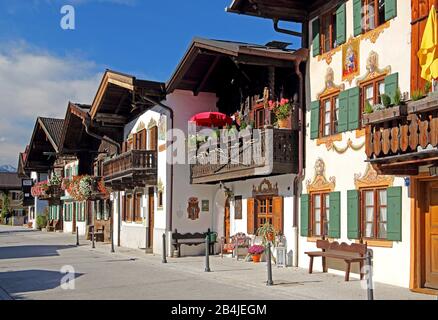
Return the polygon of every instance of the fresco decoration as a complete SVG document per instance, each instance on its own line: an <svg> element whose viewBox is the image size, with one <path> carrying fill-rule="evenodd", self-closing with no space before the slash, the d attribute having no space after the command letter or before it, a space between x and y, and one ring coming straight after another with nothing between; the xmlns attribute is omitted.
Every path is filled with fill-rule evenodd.
<svg viewBox="0 0 438 320"><path fill-rule="evenodd" d="M191 220L195 220L199 219L199 215L200 211L199 202L198 198L194 197L190 197L188 201L188 206L187 210L188 214L188 218Z"/></svg>
<svg viewBox="0 0 438 320"><path fill-rule="evenodd" d="M386 29L390 27L390 25L391 21L389 19L388 21L384 23L376 28L365 33L361 35L360 39L364 40L368 40L372 43L375 44L379 37L385 30Z"/></svg>
<svg viewBox="0 0 438 320"><path fill-rule="evenodd" d="M137 133L141 131L146 127L144 122L142 121L141 120L136 129L136 131Z"/></svg>
<svg viewBox="0 0 438 320"><path fill-rule="evenodd" d="M257 187L253 185L253 195L254 199L255 197L267 195L272 196L278 196L279 192L278 189L278 185L277 183L273 184L267 179L265 179L260 183L261 184Z"/></svg>
<svg viewBox="0 0 438 320"><path fill-rule="evenodd" d="M348 139L346 146L342 147L337 146L334 142L335 141L326 141L326 144L325 142L328 151L330 151L332 150L338 153L339 154L343 154L347 152L350 149L354 151L359 151L363 149L365 145L365 142L360 143L358 144L354 144L354 142L350 139Z"/></svg>
<svg viewBox="0 0 438 320"><path fill-rule="evenodd" d="M393 176L379 175L375 169L374 169L370 163L368 163L364 174L354 174L354 181L356 189L366 188L371 187L375 188L376 187L389 187L393 186L394 181L395 177Z"/></svg>
<svg viewBox="0 0 438 320"><path fill-rule="evenodd" d="M158 125L155 119L151 118L147 126L148 129L150 129L154 127L158 126Z"/></svg>
<svg viewBox="0 0 438 320"><path fill-rule="evenodd" d="M350 83L351 84L354 78L360 74L360 38L350 38L348 42L342 47L342 80Z"/></svg>
<svg viewBox="0 0 438 320"><path fill-rule="evenodd" d="M323 61L324 59L329 66L333 60L333 56L337 53L341 51L342 47L343 46L338 46L338 47L320 55L318 55L318 61Z"/></svg>
<svg viewBox="0 0 438 320"><path fill-rule="evenodd" d="M210 211L209 206L209 200L202 200L201 205L202 212L208 212Z"/></svg>
<svg viewBox="0 0 438 320"><path fill-rule="evenodd" d="M161 176L158 180L157 185L157 190L160 192L164 192L165 187L162 181Z"/></svg>
<svg viewBox="0 0 438 320"><path fill-rule="evenodd" d="M358 86L362 83L371 80L380 76L390 74L391 72L391 66L388 66L383 69L379 69L379 56L375 51L371 51L367 59L366 64L366 70L367 70L365 75L357 80L357 84Z"/></svg>
<svg viewBox="0 0 438 320"><path fill-rule="evenodd" d="M309 179L306 183L307 188L307 192L310 193L317 191L330 191L330 192L334 191L336 183L336 177L330 177L327 181L326 174L326 168L325 163L322 158L318 158L315 163L314 169L315 171L313 180Z"/></svg>
<svg viewBox="0 0 438 320"><path fill-rule="evenodd" d="M325 86L323 90L323 91L316 95L318 100L323 96L329 95L335 92L341 91L345 90L345 86L344 84L336 85L334 81L334 72L332 68L328 66L324 80L325 82Z"/></svg>
<svg viewBox="0 0 438 320"><path fill-rule="evenodd" d="M158 124L158 139L162 141L166 141L167 125L167 120L166 116L162 115L161 114Z"/></svg>

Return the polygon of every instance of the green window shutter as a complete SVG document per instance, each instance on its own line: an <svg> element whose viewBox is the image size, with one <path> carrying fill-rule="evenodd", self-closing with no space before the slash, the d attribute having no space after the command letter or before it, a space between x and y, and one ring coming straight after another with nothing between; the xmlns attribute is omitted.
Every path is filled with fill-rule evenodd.
<svg viewBox="0 0 438 320"><path fill-rule="evenodd" d="M337 9L336 14L336 41L338 46L344 44L346 41L346 4L344 3Z"/></svg>
<svg viewBox="0 0 438 320"><path fill-rule="evenodd" d="M359 87L356 87L349 90L348 89L349 94L348 105L348 130L350 131L358 129L360 126L359 120L360 118L360 91Z"/></svg>
<svg viewBox="0 0 438 320"><path fill-rule="evenodd" d="M362 34L362 0L354 0L353 5L353 14L354 32L354 36L358 36L358 35Z"/></svg>
<svg viewBox="0 0 438 320"><path fill-rule="evenodd" d="M309 224L310 204L310 195L306 194L302 194L304 195L301 195L301 205L300 226L300 232L301 236L305 237L309 236Z"/></svg>
<svg viewBox="0 0 438 320"><path fill-rule="evenodd" d="M76 165L75 168L75 175L78 176L79 174L79 165Z"/></svg>
<svg viewBox="0 0 438 320"><path fill-rule="evenodd" d="M320 107L320 102L318 101L313 101L311 104L311 121L310 125L311 129L310 135L311 139L317 139L319 136L319 127Z"/></svg>
<svg viewBox="0 0 438 320"><path fill-rule="evenodd" d="M359 190L349 190L347 193L347 233L348 239L359 239L360 235L360 229L359 231L360 226L359 219Z"/></svg>
<svg viewBox="0 0 438 320"><path fill-rule="evenodd" d="M402 187L392 187L387 189L387 239L393 241L402 241Z"/></svg>
<svg viewBox="0 0 438 320"><path fill-rule="evenodd" d="M385 94L387 94L391 99L391 101L393 101L398 87L398 83L399 75L398 73L393 73L385 78L384 82L385 86Z"/></svg>
<svg viewBox="0 0 438 320"><path fill-rule="evenodd" d="M397 0L385 0L385 20L387 21L397 16Z"/></svg>
<svg viewBox="0 0 438 320"><path fill-rule="evenodd" d="M339 133L348 131L348 110L349 92L347 91L342 91L339 95L339 112L338 127L338 131Z"/></svg>
<svg viewBox="0 0 438 320"><path fill-rule="evenodd" d="M315 57L319 55L321 51L320 50L320 22L319 18L312 22L312 32L313 36L312 40L313 52L313 57Z"/></svg>
<svg viewBox="0 0 438 320"><path fill-rule="evenodd" d="M341 229L340 231L341 225L341 193L339 192L331 192L329 198L330 205L329 220L329 237L339 239L341 236Z"/></svg>

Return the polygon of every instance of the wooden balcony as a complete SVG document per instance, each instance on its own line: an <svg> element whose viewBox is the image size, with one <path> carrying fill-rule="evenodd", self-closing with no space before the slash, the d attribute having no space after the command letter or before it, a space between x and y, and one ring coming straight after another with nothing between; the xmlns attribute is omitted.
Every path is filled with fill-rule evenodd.
<svg viewBox="0 0 438 320"><path fill-rule="evenodd" d="M257 177L276 175L297 173L298 167L298 133L296 130L282 129L273 129L268 134L266 130L260 130L259 133L252 133L250 139L246 138L229 142L225 145L214 145L210 144L207 151L205 151L205 145L197 150L196 155L196 164L191 165L191 175L193 184L209 184L218 183L222 181L233 181ZM247 153L248 148L252 151ZM270 134L272 139L268 139Z"/></svg>
<svg viewBox="0 0 438 320"><path fill-rule="evenodd" d="M408 103L406 116L397 117L384 122L371 124L366 126L366 153L368 160L380 174L405 175L418 175L420 167L438 163L438 96L432 96L418 101Z"/></svg>
<svg viewBox="0 0 438 320"><path fill-rule="evenodd" d="M136 187L144 187L147 185L156 185L157 181L157 151L135 150L131 150L120 155L103 163L103 177L105 185L117 191L128 189L132 189Z"/></svg>

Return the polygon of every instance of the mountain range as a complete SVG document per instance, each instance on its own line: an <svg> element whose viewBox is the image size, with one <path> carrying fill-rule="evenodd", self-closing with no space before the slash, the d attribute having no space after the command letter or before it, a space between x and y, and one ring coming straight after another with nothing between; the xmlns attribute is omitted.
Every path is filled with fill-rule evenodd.
<svg viewBox="0 0 438 320"><path fill-rule="evenodd" d="M17 170L16 168L10 165L0 165L0 172L16 172Z"/></svg>

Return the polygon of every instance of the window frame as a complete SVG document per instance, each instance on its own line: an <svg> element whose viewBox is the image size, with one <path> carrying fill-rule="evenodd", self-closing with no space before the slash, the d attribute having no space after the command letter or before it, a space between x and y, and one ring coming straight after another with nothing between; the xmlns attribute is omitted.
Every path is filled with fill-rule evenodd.
<svg viewBox="0 0 438 320"><path fill-rule="evenodd" d="M340 91L336 91L336 92L325 95L320 97L319 102L320 100L319 121L319 137L324 138L339 134L338 128L336 128L336 124L339 125L339 116L336 122L334 118L337 110L339 110L339 97ZM325 133L326 122L325 121L325 112L326 114L325 106L325 102L330 100L330 132L327 136ZM338 101L338 108L336 108L336 98Z"/></svg>
<svg viewBox="0 0 438 320"><path fill-rule="evenodd" d="M311 193L310 196L311 205L309 221L310 231L309 233L311 237L327 238L329 234L329 219L327 219L327 208L330 216L330 193L332 192L326 191L317 191ZM320 235L315 234L315 197L317 196L321 197L320 208Z"/></svg>
<svg viewBox="0 0 438 320"><path fill-rule="evenodd" d="M359 119L360 127L362 127L361 122L362 124L362 116L364 112L365 108L366 92L366 88L373 86L373 102L372 106L376 106L374 105L381 103L381 96L379 88L379 85L382 84L384 85L386 74L384 74L363 82L359 84L360 92L360 108Z"/></svg>
<svg viewBox="0 0 438 320"><path fill-rule="evenodd" d="M387 196L388 187L368 187L359 189L360 195L360 233L361 239L368 240L387 241L387 234L385 238L379 237L380 233L380 224L383 223L388 224L388 212L386 216L386 221L382 222L381 219L381 208L386 208L388 211L388 204L386 200L386 205L381 205L379 195L381 191L385 191ZM373 192L373 205L374 209L373 214L373 237L366 237L366 227L367 223L366 218L366 198L365 193L371 191Z"/></svg>
<svg viewBox="0 0 438 320"><path fill-rule="evenodd" d="M271 222L269 222L272 226L274 223L274 210L273 203L274 197L272 196L260 196L254 199L257 204L256 207L255 218L255 231L265 223L269 221ZM261 210L262 206L260 205L263 200L265 203L264 207L266 211L262 212ZM263 224L262 219L265 219ZM270 200L270 205L268 204L269 202ZM269 208L271 209L269 213Z"/></svg>
<svg viewBox="0 0 438 320"><path fill-rule="evenodd" d="M362 25L362 33L365 33L374 30L386 22L385 18L383 16L383 21L380 21L379 0L362 0L361 4L362 4L361 8L362 12L361 14L362 20L364 23ZM374 9L374 28L370 28L368 23L369 17L369 9L371 5ZM385 9L385 1L383 1L383 12Z"/></svg>
<svg viewBox="0 0 438 320"><path fill-rule="evenodd" d="M336 13L337 9L333 9L319 16L320 22L320 54L324 54L329 52L337 48L336 41L336 27L337 29L336 20ZM328 27L330 49L326 50L325 46L326 42L326 36L324 30L325 22L329 19L330 21Z"/></svg>

